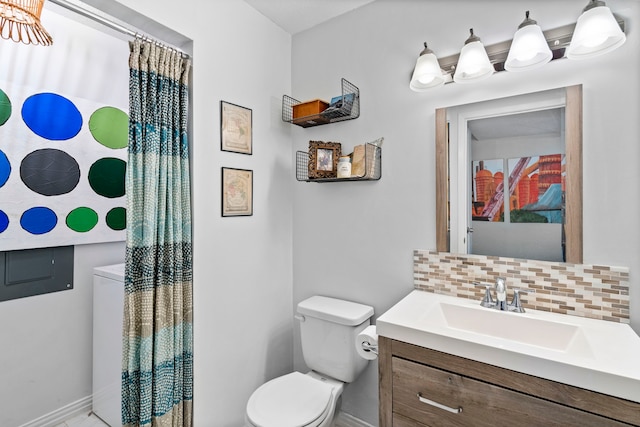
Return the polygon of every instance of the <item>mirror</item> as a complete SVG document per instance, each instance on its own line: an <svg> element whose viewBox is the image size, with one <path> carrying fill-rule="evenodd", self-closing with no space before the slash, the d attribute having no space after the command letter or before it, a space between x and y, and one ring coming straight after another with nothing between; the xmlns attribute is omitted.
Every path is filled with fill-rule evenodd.
<svg viewBox="0 0 640 427"><path fill-rule="evenodd" d="M531 152L513 150L512 145L503 153L499 148L507 145L493 143L481 150L480 161L472 161L472 152L478 157L477 150L472 144L473 132L480 133L489 126L496 128L505 117L525 119L531 127L544 126L541 118L552 117L552 121L562 120L559 126L559 134L564 134L563 186L564 190L564 214L557 224L545 224L549 230L554 228L563 235L562 249L557 249L560 258L572 263L582 263L582 87L578 85L559 89L469 105L446 108L436 110L436 238L437 250L444 252L467 253L471 247L480 248L481 244L474 244L473 227L489 229L504 253L485 253L492 255L533 259L541 259L545 257L536 255L521 255L530 253L521 242L529 239L509 235L509 227L518 227L519 231L527 229L540 230L541 224L511 224L518 208L517 185L525 170L538 170L539 164L537 156L550 155L559 149L540 139L529 145L537 145ZM501 159L498 164L504 163L505 185L497 191L508 201L506 209L482 209L489 201L476 202L478 190L474 185L474 173L487 168L488 158ZM491 217L491 223L477 222ZM513 127L523 128L521 121ZM510 247L518 247L518 251L509 251ZM537 237L540 232L533 231Z"/></svg>
<svg viewBox="0 0 640 427"><path fill-rule="evenodd" d="M563 229L565 166L564 107L553 108L477 119L467 121L468 157L471 167L469 188L471 192L470 232L466 235L466 253L481 255L508 255L514 258L564 262L564 248Z"/></svg>

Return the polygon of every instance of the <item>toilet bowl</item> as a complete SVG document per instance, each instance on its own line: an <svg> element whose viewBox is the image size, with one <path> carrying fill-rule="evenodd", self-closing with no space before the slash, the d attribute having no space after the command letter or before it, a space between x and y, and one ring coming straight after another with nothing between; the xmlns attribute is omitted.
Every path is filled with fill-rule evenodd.
<svg viewBox="0 0 640 427"><path fill-rule="evenodd" d="M295 372L279 377L262 385L252 395L247 405L246 421L248 426L257 427L328 427L333 425L337 404L344 387L344 383L330 378L324 377L312 371L306 374Z"/></svg>
<svg viewBox="0 0 640 427"><path fill-rule="evenodd" d="M361 357L356 350L356 336L370 325L373 308L362 304L320 296L315 296L298 303L296 319L300 320L300 328L302 352L305 363L311 370L306 374L295 372L276 378L260 386L250 397L246 409L246 422L248 426L257 427L332 427L341 395L345 384L353 381L360 375L367 365L368 361Z"/></svg>

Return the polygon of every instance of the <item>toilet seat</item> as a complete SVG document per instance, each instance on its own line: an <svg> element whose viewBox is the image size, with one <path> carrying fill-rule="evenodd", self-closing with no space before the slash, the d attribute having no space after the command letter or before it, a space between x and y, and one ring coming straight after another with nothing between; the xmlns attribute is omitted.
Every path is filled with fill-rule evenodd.
<svg viewBox="0 0 640 427"><path fill-rule="evenodd" d="M247 417L253 425L261 427L313 427L320 424L331 410L333 391L332 385L298 372L293 372L265 383L254 392L247 403Z"/></svg>

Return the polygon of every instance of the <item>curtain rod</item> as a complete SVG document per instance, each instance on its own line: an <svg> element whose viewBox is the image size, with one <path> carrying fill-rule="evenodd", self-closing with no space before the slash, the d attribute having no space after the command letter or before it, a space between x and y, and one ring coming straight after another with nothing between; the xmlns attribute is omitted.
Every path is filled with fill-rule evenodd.
<svg viewBox="0 0 640 427"><path fill-rule="evenodd" d="M179 49L168 45L146 35L136 32L113 21L65 0L49 0L50 2L55 4L80 15L95 21L119 32L130 36L154 43L172 50L179 52L183 57L188 58L191 56Z"/></svg>

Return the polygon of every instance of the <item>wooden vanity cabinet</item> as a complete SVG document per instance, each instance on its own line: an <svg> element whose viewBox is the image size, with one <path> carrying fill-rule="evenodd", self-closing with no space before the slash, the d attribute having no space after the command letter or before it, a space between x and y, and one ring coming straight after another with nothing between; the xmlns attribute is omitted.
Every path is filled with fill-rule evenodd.
<svg viewBox="0 0 640 427"><path fill-rule="evenodd" d="M475 427L526 426L565 426L596 427L640 425L640 404L626 400L571 386L428 349L380 336L379 341L379 363L380 427L471 426ZM424 403L424 399L443 405L446 409ZM460 407L460 413L454 413Z"/></svg>

